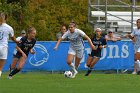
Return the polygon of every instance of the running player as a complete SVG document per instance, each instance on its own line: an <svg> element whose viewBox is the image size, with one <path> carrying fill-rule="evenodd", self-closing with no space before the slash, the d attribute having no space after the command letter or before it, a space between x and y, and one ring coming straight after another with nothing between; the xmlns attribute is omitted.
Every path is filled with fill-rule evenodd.
<svg viewBox="0 0 140 93"><path fill-rule="evenodd" d="M87 60L86 65L88 66L88 70L86 74L85 75L85 76L89 76L90 72L91 73L94 66L99 60L101 56L101 52L103 48L106 48L106 43L107 45L106 40L105 38L101 36L101 31L103 31L99 28L97 28L96 31L96 35L91 39L93 44L94 45L96 49L91 51L91 54L89 54Z"/></svg>
<svg viewBox="0 0 140 93"><path fill-rule="evenodd" d="M132 74L137 74L137 69L138 68L140 68L140 67L137 67L137 63L138 64L139 64L140 56L140 19L137 19L136 24L137 24L137 28L133 30L133 32L132 33L127 35L131 40L132 38L132 40L134 44L134 52L135 50L134 59L134 70ZM140 74L140 69L139 69L139 73L138 74Z"/></svg>
<svg viewBox="0 0 140 93"><path fill-rule="evenodd" d="M23 30L21 31L21 35L15 39L18 41L20 41L21 38L25 36L26 36L26 32L27 31ZM13 64L18 62L16 61L19 59L15 59L13 56L12 62ZM14 52L15 55L17 53L17 49L15 47ZM10 73L12 69L11 67L11 63L9 67Z"/></svg>
<svg viewBox="0 0 140 93"><path fill-rule="evenodd" d="M82 37L85 37L88 41L89 44L92 49L96 48L95 47L92 43L90 38L82 31L79 29L75 28L75 23L70 23L69 25L69 29L62 37L58 39L56 46L54 48L56 51L61 41L62 40L66 38L68 38L70 41L70 45L67 58L67 63L72 70L73 74L72 78L76 78L75 77L78 72L77 71L77 69L83 56L84 50L84 46ZM74 58L75 56L75 66L72 62Z"/></svg>
<svg viewBox="0 0 140 93"><path fill-rule="evenodd" d="M19 72L23 67L25 63L28 56L29 52L32 54L36 53L31 49L34 47L34 46L36 42L35 35L36 37L36 29L33 27L29 27L27 30L27 36L23 37L20 39L20 43L16 46L17 50L17 51L14 55L13 61L11 65L11 70L12 70L9 75L8 78L11 79L12 79L12 76ZM16 66L18 62L18 66L16 68Z"/></svg>
<svg viewBox="0 0 140 93"><path fill-rule="evenodd" d="M0 12L0 76L1 78L2 70L2 69L4 65L7 58L8 52L8 44L9 34L11 38L11 39L17 43L19 41L16 41L16 37L15 39L13 28L6 23L7 16L4 14L6 13Z"/></svg>

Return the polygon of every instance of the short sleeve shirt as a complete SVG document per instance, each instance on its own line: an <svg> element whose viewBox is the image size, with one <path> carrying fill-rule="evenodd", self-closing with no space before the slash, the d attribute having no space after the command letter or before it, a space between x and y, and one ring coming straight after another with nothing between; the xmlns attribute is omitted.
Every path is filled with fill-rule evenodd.
<svg viewBox="0 0 140 93"><path fill-rule="evenodd" d="M75 29L74 33L72 33L68 30L62 37L62 39L68 38L70 42L70 47L75 50L85 49L84 48L83 38L85 34L82 30L78 29Z"/></svg>
<svg viewBox="0 0 140 93"><path fill-rule="evenodd" d="M4 46L8 47L8 44L9 36L12 37L14 36L14 31L12 27L5 23L4 22L1 26L0 24L0 46Z"/></svg>

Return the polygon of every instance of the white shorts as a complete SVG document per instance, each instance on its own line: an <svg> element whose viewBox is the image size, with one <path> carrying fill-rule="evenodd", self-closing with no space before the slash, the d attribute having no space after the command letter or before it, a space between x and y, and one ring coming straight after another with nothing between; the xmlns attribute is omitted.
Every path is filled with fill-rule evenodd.
<svg viewBox="0 0 140 93"><path fill-rule="evenodd" d="M79 50L75 50L71 48L69 48L68 54L76 55L76 57L81 58L82 58L84 53L84 49Z"/></svg>
<svg viewBox="0 0 140 93"><path fill-rule="evenodd" d="M136 51L135 49L135 53L139 52L140 54L140 46Z"/></svg>
<svg viewBox="0 0 140 93"><path fill-rule="evenodd" d="M7 59L8 49L6 46L0 46L0 59Z"/></svg>

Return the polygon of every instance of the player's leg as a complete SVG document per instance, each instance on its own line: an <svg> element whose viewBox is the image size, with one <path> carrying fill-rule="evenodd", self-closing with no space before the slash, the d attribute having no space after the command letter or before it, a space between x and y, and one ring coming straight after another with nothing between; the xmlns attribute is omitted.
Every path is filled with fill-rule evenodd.
<svg viewBox="0 0 140 93"><path fill-rule="evenodd" d="M75 55L71 54L68 54L67 59L67 63L71 69L71 70L75 72L76 70L74 64L72 62L74 58Z"/></svg>
<svg viewBox="0 0 140 93"><path fill-rule="evenodd" d="M2 70L2 69L5 63L5 59L0 59L0 76L1 78Z"/></svg>
<svg viewBox="0 0 140 93"><path fill-rule="evenodd" d="M86 74L85 75L85 76L89 76L93 69L95 65L98 61L100 59L98 57L94 57L91 62L90 65L90 66Z"/></svg>
<svg viewBox="0 0 140 93"><path fill-rule="evenodd" d="M13 57L12 62L10 65L9 70L10 68L10 73L15 67L16 69L17 62L18 64L19 59L15 57Z"/></svg>
<svg viewBox="0 0 140 93"><path fill-rule="evenodd" d="M76 69L75 70L75 66L72 62L75 56L76 52L77 51L75 51L71 48L69 48L67 59L67 63L72 70L74 76L74 73L78 73Z"/></svg>
<svg viewBox="0 0 140 93"><path fill-rule="evenodd" d="M89 69L91 63L93 59L93 57L89 54L88 53L88 57L86 61L86 65Z"/></svg>
<svg viewBox="0 0 140 93"><path fill-rule="evenodd" d="M0 78L1 76L3 67L7 58L7 52L8 54L7 47L0 46Z"/></svg>
<svg viewBox="0 0 140 93"><path fill-rule="evenodd" d="M77 57L75 57L75 69L77 70L80 64L81 58Z"/></svg>
<svg viewBox="0 0 140 93"><path fill-rule="evenodd" d="M137 74L140 74L140 47L137 52L135 54L135 58L136 62L135 60Z"/></svg>
<svg viewBox="0 0 140 93"><path fill-rule="evenodd" d="M80 64L80 62L82 58L84 53L84 49L80 49L82 50L77 50L76 52L75 63L75 67L77 70Z"/></svg>
<svg viewBox="0 0 140 93"><path fill-rule="evenodd" d="M90 75L88 74L91 73L91 69L90 66L93 59L93 58L89 53L87 60L86 59L86 64L88 68L88 70L85 75L86 76Z"/></svg>
<svg viewBox="0 0 140 93"><path fill-rule="evenodd" d="M26 58L22 56L19 60L19 62L18 67L14 68L13 71L9 74L9 78L10 80L12 76L16 74L21 70L24 65L26 61Z"/></svg>

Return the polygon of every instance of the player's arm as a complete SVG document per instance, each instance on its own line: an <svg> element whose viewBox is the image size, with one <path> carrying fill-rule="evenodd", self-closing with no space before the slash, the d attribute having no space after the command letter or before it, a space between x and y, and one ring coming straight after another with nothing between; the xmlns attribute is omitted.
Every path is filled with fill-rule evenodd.
<svg viewBox="0 0 140 93"><path fill-rule="evenodd" d="M63 39L61 38L63 37L59 38L57 42L55 48L54 46L54 50L57 50L60 43Z"/></svg>
<svg viewBox="0 0 140 93"><path fill-rule="evenodd" d="M11 38L14 42L18 44L20 42L18 41L17 41L15 36L14 35L14 31L12 27L10 31L9 29L9 33L11 34L9 34Z"/></svg>
<svg viewBox="0 0 140 93"><path fill-rule="evenodd" d="M92 50L96 50L95 47L92 42L90 38L89 38L85 33L84 38L87 39L89 44L92 49Z"/></svg>
<svg viewBox="0 0 140 93"><path fill-rule="evenodd" d="M131 34L127 34L126 37L129 37L132 41L134 37L132 36L131 35Z"/></svg>
<svg viewBox="0 0 140 93"><path fill-rule="evenodd" d="M54 50L57 50L60 43L60 42L68 36L68 30L63 36L59 38L54 48Z"/></svg>
<svg viewBox="0 0 140 93"><path fill-rule="evenodd" d="M16 48L22 55L25 59L27 57L25 53L21 50L19 46L17 44Z"/></svg>
<svg viewBox="0 0 140 93"><path fill-rule="evenodd" d="M107 40L105 38L102 43L104 43L98 47L101 49L108 47L107 46Z"/></svg>
<svg viewBox="0 0 140 93"><path fill-rule="evenodd" d="M34 54L36 53L32 50L34 49L30 49L30 53L33 54Z"/></svg>
<svg viewBox="0 0 140 93"><path fill-rule="evenodd" d="M11 38L15 43L19 43L19 41L17 41L15 36L11 37Z"/></svg>

